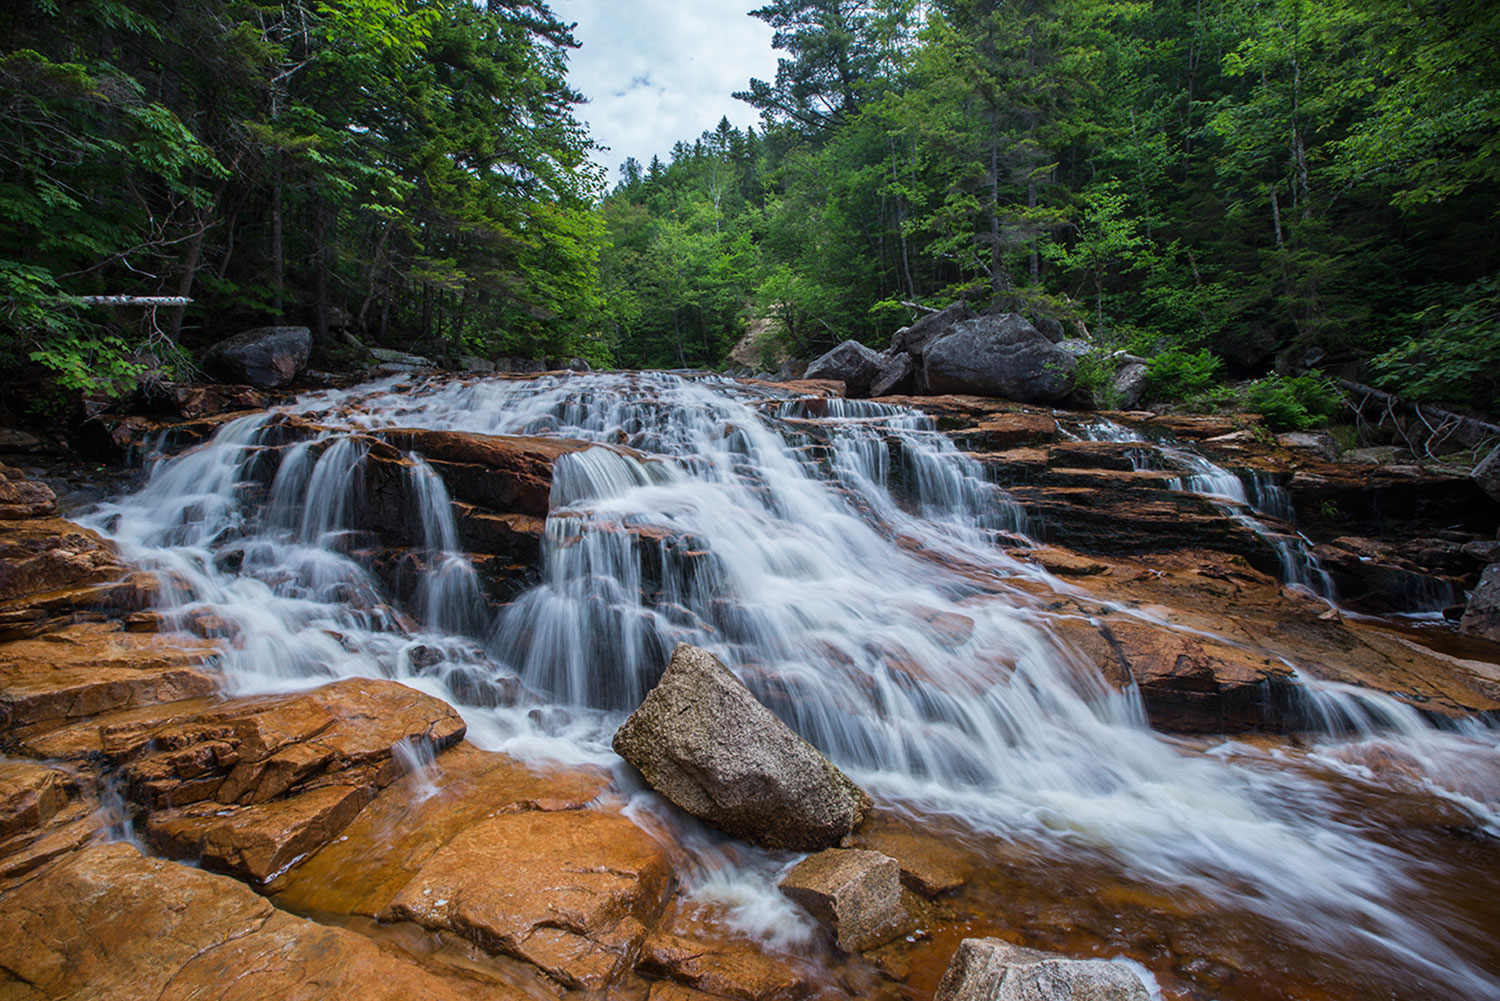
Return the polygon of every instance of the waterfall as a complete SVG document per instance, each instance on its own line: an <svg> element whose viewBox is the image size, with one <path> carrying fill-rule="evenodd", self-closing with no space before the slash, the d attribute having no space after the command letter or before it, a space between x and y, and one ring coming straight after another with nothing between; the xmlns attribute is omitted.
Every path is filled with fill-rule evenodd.
<svg viewBox="0 0 1500 1001"><path fill-rule="evenodd" d="M1448 942L1446 919L1410 902L1412 860L1327 809L1322 788L1304 774L1236 756L1196 753L1153 735L1133 694L1117 692L1052 629L1038 571L1004 551L1028 543L1026 513L920 413L872 402L789 400L738 384L660 374L598 375L430 385L399 393L381 386L307 397L292 408L328 428L314 440L277 446L275 477L258 490L250 473L272 453L266 416L230 421L208 445L157 465L141 491L103 506L90 522L117 542L125 556L173 580L166 600L180 623L210 615L235 636L222 661L232 691L286 690L348 675L395 676L458 704L477 743L519 755L614 764L608 738L655 682L675 641L693 642L719 655L767 705L889 806L954 817L976 831L1106 861L1137 877L1248 907L1328 949L1377 946L1396 973L1472 998L1500 998L1500 989ZM365 433L397 426L485 433L551 435L599 444L556 461L540 582L493 615L482 603L439 476L414 456L406 485L421 515L423 576L410 619L396 610L358 548ZM1267 541L1287 538L1258 521L1256 505L1281 518L1283 499L1264 486L1251 498L1239 479L1180 450L1160 451L1186 491L1202 492ZM1393 700L1367 692L1360 734L1426 749L1437 740L1495 757L1494 741L1479 732L1438 735ZM1292 546L1287 580L1323 588L1310 552ZM1325 707L1353 697L1319 688L1313 701ZM1350 724L1330 710L1330 741Z"/></svg>

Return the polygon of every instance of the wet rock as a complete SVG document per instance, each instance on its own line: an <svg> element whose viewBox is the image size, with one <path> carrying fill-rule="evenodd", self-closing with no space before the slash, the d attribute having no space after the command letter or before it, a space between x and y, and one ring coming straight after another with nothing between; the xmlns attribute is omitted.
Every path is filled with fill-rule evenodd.
<svg viewBox="0 0 1500 1001"><path fill-rule="evenodd" d="M188 421L197 420L228 412L266 409L270 402L269 394L250 386L189 384L158 384L152 388L145 401L151 412Z"/></svg>
<svg viewBox="0 0 1500 1001"><path fill-rule="evenodd" d="M941 311L924 315L912 324L897 331L893 337L890 352L893 356L903 352L911 355L915 361L921 361L925 351L934 340L947 334L959 323L973 319L978 315L961 299Z"/></svg>
<svg viewBox="0 0 1500 1001"><path fill-rule="evenodd" d="M219 342L209 349L204 358L204 368L228 382L248 384L260 388L276 388L289 384L306 365L311 347L311 333L308 327L292 326L270 326L251 329Z"/></svg>
<svg viewBox="0 0 1500 1001"><path fill-rule="evenodd" d="M36 639L17 640L0 645L0 727L23 727L38 724L52 724L140 706L149 706L208 695L214 691L215 683L204 665L214 652L212 645L165 640L159 635L126 632L112 625L90 623L71 626Z"/></svg>
<svg viewBox="0 0 1500 1001"><path fill-rule="evenodd" d="M928 346L923 357L924 380L929 393L970 393L1036 403L1053 403L1070 393L1076 360L1041 335L1018 314L1007 314L994 317L982 317L962 322Z"/></svg>
<svg viewBox="0 0 1500 1001"><path fill-rule="evenodd" d="M1475 466L1470 475L1471 479L1494 501L1500 502L1500 446L1497 446L1480 462Z"/></svg>
<svg viewBox="0 0 1500 1001"><path fill-rule="evenodd" d="M963 939L953 957L934 996L934 1001L1149 1001L1150 995L1143 983L1128 968L1107 961L1070 959L1058 955L1015 946L998 939Z"/></svg>
<svg viewBox="0 0 1500 1001"><path fill-rule="evenodd" d="M813 993L814 985L807 973L783 959L770 955L746 942L660 932L648 936L643 944L638 969L648 975L669 978L678 986L716 998L731 998L740 1001L797 1001ZM662 996L668 998L681 996L664 990ZM651 998L658 998L658 987L653 985Z"/></svg>
<svg viewBox="0 0 1500 1001"><path fill-rule="evenodd" d="M226 807L216 802L199 803L182 809L152 812L146 823L147 838L153 850L168 857L198 860L207 868L264 883L300 859L335 838L373 797L372 786L333 785L310 790L286 799L245 807Z"/></svg>
<svg viewBox="0 0 1500 1001"><path fill-rule="evenodd" d="M1488 565L1470 597L1459 627L1461 633L1500 641L1500 562Z"/></svg>
<svg viewBox="0 0 1500 1001"><path fill-rule="evenodd" d="M810 856L791 869L779 883L781 891L804 908L833 933L839 948L848 953L877 948L902 933L905 916L901 903L900 871L896 861L878 852L854 849L830 849Z"/></svg>
<svg viewBox="0 0 1500 1001"><path fill-rule="evenodd" d="M1258 728L1268 721L1276 686L1288 684L1292 670L1279 661L1182 632L1127 619L1108 619L1103 630L1115 653L1139 690L1153 727L1172 732L1228 733Z"/></svg>
<svg viewBox="0 0 1500 1001"><path fill-rule="evenodd" d="M170 1001L210 997L220 1001L260 1001L267 998L360 998L372 1001L404 1001L411 998L452 1001L473 996L472 983L445 980L350 931L320 925L279 911L237 881L170 862L144 858L132 846L121 843L84 848L0 898L0 965L7 973L7 986L24 988L17 998L108 998L112 1001Z"/></svg>
<svg viewBox="0 0 1500 1001"><path fill-rule="evenodd" d="M869 796L756 700L747 687L709 652L679 643L661 680L615 735L613 749L642 772L652 787L682 808L734 836L766 847L808 851L832 846L861 823L870 805Z"/></svg>
<svg viewBox="0 0 1500 1001"><path fill-rule="evenodd" d="M879 354L857 341L847 340L813 361L807 368L803 376L806 380L835 380L843 382L845 387L844 395L849 398L860 398L868 394L872 383L882 372L883 362Z"/></svg>
<svg viewBox="0 0 1500 1001"><path fill-rule="evenodd" d="M379 432L379 437L400 450L419 452L442 478L452 496L499 512L511 512L543 518L548 514L554 464L563 455L588 449L591 443L567 439L503 436L417 429L398 429Z"/></svg>
<svg viewBox="0 0 1500 1001"><path fill-rule="evenodd" d="M972 875L972 863L945 838L922 829L906 830L888 825L891 818L886 816L887 824L870 824L844 841L844 847L866 849L894 858L899 867L901 884L926 897L936 897L962 887Z"/></svg>
<svg viewBox="0 0 1500 1001"><path fill-rule="evenodd" d="M0 760L0 840L10 838L19 833L39 827L55 816L66 800L67 777L65 773L35 762L20 760Z"/></svg>
<svg viewBox="0 0 1500 1001"><path fill-rule="evenodd" d="M51 516L56 513L56 495L47 485L29 479L21 471L0 465L0 520L7 521Z"/></svg>
<svg viewBox="0 0 1500 1001"><path fill-rule="evenodd" d="M206 800L244 806L268 802L286 794L327 784L385 787L399 775L392 749L403 743L441 750L460 741L466 729L460 717L443 702L393 681L350 678L307 693L239 699L180 713L164 722L126 723L100 729L100 752L117 763L135 798L149 809L176 807Z"/></svg>
<svg viewBox="0 0 1500 1001"><path fill-rule="evenodd" d="M1148 385L1148 368L1144 363L1132 362L1123 366L1116 375L1112 384L1117 406L1128 410L1138 405Z"/></svg>
<svg viewBox="0 0 1500 1001"><path fill-rule="evenodd" d="M883 364L870 386L868 394L872 397L881 397L896 393L910 393L914 388L916 366L910 354L903 352L893 356Z"/></svg>
<svg viewBox="0 0 1500 1001"><path fill-rule="evenodd" d="M123 577L126 571L108 544L98 535L71 522L55 518L29 518L24 520L0 521L0 602L33 597L42 593L103 583Z"/></svg>
<svg viewBox="0 0 1500 1001"><path fill-rule="evenodd" d="M652 837L620 815L588 811L528 812L489 817L462 831L432 856L386 910L386 919L408 919L426 928L453 931L489 952L512 956L533 964L568 986L600 991L633 965L649 923L658 917L673 886L673 872L663 849Z"/></svg>

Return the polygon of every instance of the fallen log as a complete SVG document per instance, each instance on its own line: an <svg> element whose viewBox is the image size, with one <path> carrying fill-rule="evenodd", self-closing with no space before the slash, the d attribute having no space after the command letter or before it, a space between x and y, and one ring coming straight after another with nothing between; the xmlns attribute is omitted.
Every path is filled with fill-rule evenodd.
<svg viewBox="0 0 1500 1001"><path fill-rule="evenodd" d="M1415 455L1419 446L1394 419L1397 409L1409 411L1420 421L1427 434L1418 433L1421 452L1434 457L1434 446L1450 441L1472 449L1491 439L1500 439L1500 425L1407 399L1346 378L1339 378L1335 381L1345 389L1362 397L1357 404L1350 402L1358 421L1366 421L1365 406L1372 401L1384 408L1375 424L1380 427L1389 417L1394 428Z"/></svg>

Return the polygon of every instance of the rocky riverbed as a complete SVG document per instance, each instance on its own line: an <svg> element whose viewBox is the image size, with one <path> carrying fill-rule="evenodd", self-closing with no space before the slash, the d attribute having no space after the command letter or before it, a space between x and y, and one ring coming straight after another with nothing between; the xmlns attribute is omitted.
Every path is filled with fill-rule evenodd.
<svg viewBox="0 0 1500 1001"><path fill-rule="evenodd" d="M0 481L0 997L310 997L931 998L962 939L995 938L1065 956L1132 961L1167 998L1395 998L1496 996L1500 806L1500 644L1450 624L1487 565L1500 508L1460 470L1339 462L1268 433L1253 419L1069 413L962 396L843 401L835 383L741 384L648 374L455 380L411 376L301 399L270 414L238 390L187 391L177 416L100 419L87 432L95 456L155 466L108 489L126 496L63 520L52 487L83 502L82 474L33 455L11 457ZM773 711L866 789L874 804L843 845L893 862L821 867L844 891L776 889L804 855L737 842L668 805L608 749L612 734L657 682L677 641L710 649ZM877 909L884 933L850 933L857 907Z"/></svg>

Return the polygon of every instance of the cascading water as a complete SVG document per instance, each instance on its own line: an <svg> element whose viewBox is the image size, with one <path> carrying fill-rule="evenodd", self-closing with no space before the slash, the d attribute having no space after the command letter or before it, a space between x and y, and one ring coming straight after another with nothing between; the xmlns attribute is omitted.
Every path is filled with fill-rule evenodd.
<svg viewBox="0 0 1500 1001"><path fill-rule="evenodd" d="M201 449L158 463L141 492L105 506L91 520L133 560L164 572L175 615L222 622L225 676L237 691L313 686L337 675L394 675L459 704L476 743L521 755L613 763L608 737L656 680L675 641L693 642L718 654L764 701L889 806L954 818L969 829L1118 867L1134 877L1250 909L1326 951L1356 946L1382 956L1394 983L1438 984L1455 997L1500 999L1500 988L1451 941L1452 920L1410 903L1412 860L1333 812L1316 782L1257 760L1191 753L1153 735L1134 697L1117 692L1050 630L1043 601L1017 583L1046 577L997 547L1024 541L1025 514L921 415L876 403L785 401L729 383L650 374L442 385L405 393L383 386L308 398L294 408L331 428L312 440L285 446L269 489L257 494L252 475L276 429L270 417L239 418ZM601 443L556 461L541 580L483 626L472 571L460 553L441 480L418 459L409 477L424 527L421 553L434 572L420 584L414 623L392 608L358 551L354 520L366 431L395 426L557 436ZM1410 712L1386 727L1365 712L1381 739L1497 754L1485 733L1436 734ZM471 697L475 677L516 693L514 707ZM723 871L701 882L723 889Z"/></svg>
<svg viewBox="0 0 1500 1001"><path fill-rule="evenodd" d="M1080 424L1075 431L1084 440L1140 443L1142 447L1129 452L1136 469L1176 470L1184 474L1167 480L1167 488L1206 498L1227 516L1260 538L1278 555L1283 583L1302 588L1332 603L1337 597L1331 576L1322 567L1307 540L1299 533L1276 532L1261 519L1265 515L1291 525L1295 518L1287 491L1254 469L1243 477L1216 464L1207 458L1172 444L1152 443L1132 430L1109 420Z"/></svg>

